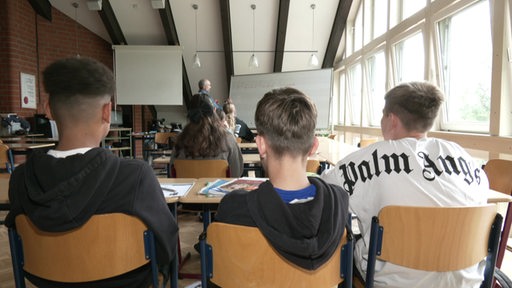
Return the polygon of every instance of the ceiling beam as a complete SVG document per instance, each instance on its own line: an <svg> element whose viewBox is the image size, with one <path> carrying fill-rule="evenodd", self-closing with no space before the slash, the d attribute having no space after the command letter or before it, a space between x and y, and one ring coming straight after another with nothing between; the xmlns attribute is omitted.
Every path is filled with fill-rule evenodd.
<svg viewBox="0 0 512 288"><path fill-rule="evenodd" d="M164 9L158 9L163 27L164 29L168 45L180 45L180 43L170 3L166 0ZM183 98L187 109L193 94L191 88L185 63L183 56L182 58L182 84Z"/></svg>
<svg viewBox="0 0 512 288"><path fill-rule="evenodd" d="M99 16L102 20L105 27L108 32L112 42L112 44L117 45L126 45L128 44L125 38L121 28L118 22L112 7L109 0L102 0L102 10L98 11Z"/></svg>
<svg viewBox="0 0 512 288"><path fill-rule="evenodd" d="M281 0L279 4L278 20L276 37L276 41L274 61L274 65L273 72L282 72L282 67L284 58L284 54L286 35L287 27L289 12L290 0Z"/></svg>
<svg viewBox="0 0 512 288"><path fill-rule="evenodd" d="M322 65L322 68L333 68L337 50L338 50L343 33L346 27L348 16L353 0L340 0L337 9L336 14L331 32Z"/></svg>
<svg viewBox="0 0 512 288"><path fill-rule="evenodd" d="M231 78L234 74L234 66L232 38L231 24L230 13L230 7L229 0L219 0L219 2L221 17L222 32L224 49L224 53L226 72L226 76L228 91L228 96L229 93Z"/></svg>
<svg viewBox="0 0 512 288"><path fill-rule="evenodd" d="M52 22L51 3L47 0L28 0L28 1L36 13L48 20Z"/></svg>

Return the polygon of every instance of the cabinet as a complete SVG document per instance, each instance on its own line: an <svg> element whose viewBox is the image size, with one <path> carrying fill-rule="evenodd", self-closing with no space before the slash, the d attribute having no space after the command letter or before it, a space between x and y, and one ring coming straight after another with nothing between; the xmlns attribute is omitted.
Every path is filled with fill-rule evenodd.
<svg viewBox="0 0 512 288"><path fill-rule="evenodd" d="M132 129L130 128L111 127L109 132L107 136L103 139L101 145L107 148L121 157L132 158L132 140L131 133Z"/></svg>

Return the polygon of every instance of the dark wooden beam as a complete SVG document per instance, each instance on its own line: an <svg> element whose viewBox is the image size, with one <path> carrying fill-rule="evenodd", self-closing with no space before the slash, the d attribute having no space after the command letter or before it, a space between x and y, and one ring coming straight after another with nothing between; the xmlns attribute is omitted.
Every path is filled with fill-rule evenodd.
<svg viewBox="0 0 512 288"><path fill-rule="evenodd" d="M168 45L179 45L179 41L178 36L173 17L171 8L169 2L166 2L165 9L158 9L160 14L161 21L164 29L167 40Z"/></svg>
<svg viewBox="0 0 512 288"><path fill-rule="evenodd" d="M48 20L52 22L51 3L47 0L28 0L28 1L36 13Z"/></svg>
<svg viewBox="0 0 512 288"><path fill-rule="evenodd" d="M221 19L223 39L224 49L224 53L226 72L226 76L228 91L228 96L229 93L231 78L234 74L234 67L232 37L231 25L230 12L230 5L229 0L219 0L220 5Z"/></svg>
<svg viewBox="0 0 512 288"><path fill-rule="evenodd" d="M128 44L121 29L109 0L102 0L102 10L97 12L102 20L105 27L111 39L112 44L117 45L126 45Z"/></svg>
<svg viewBox="0 0 512 288"><path fill-rule="evenodd" d="M339 47L343 32L346 27L348 16L353 0L340 0L339 3L336 14L328 43L322 65L322 68L331 68L334 66L334 62L336 55L337 51Z"/></svg>
<svg viewBox="0 0 512 288"><path fill-rule="evenodd" d="M279 4L279 11L277 28L276 39L275 53L274 60L274 65L273 72L281 72L283 63L287 27L289 12L290 0L281 0Z"/></svg>
<svg viewBox="0 0 512 288"><path fill-rule="evenodd" d="M180 43L170 3L167 0L165 4L165 9L158 9L160 14L161 21L165 32L168 45L180 45ZM183 97L185 104L188 109L190 100L193 96L184 59L182 57L182 85Z"/></svg>

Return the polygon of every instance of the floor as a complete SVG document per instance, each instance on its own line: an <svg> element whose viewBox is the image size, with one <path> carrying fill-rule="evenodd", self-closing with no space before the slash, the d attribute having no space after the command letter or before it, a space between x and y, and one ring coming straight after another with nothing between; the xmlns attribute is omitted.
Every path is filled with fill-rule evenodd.
<svg viewBox="0 0 512 288"><path fill-rule="evenodd" d="M185 255L189 252L191 253L191 258L185 264L181 271L187 273L200 273L199 258L199 254L193 249L193 245L197 242L199 234L202 230L202 224L198 219L197 215L190 213L186 214L181 214L178 216L178 220L180 227L180 234L182 254ZM15 288L12 274L11 261L8 241L7 230L4 225L0 225L0 287L5 288ZM508 276L512 278L512 252L506 251L503 264L501 268ZM200 284L198 279L178 279L178 288L192 288L199 287L198 284ZM31 288L35 287L28 283L27 287ZM509 244L512 245L512 238L509 238ZM2 220L5 214L1 214L0 216Z"/></svg>

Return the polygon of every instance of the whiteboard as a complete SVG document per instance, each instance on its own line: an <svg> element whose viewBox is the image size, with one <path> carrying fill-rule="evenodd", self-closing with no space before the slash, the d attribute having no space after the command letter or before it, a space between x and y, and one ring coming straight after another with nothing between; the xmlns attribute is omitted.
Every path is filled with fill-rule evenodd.
<svg viewBox="0 0 512 288"><path fill-rule="evenodd" d="M310 97L316 106L318 115L317 122L317 129L329 129L330 105L332 93L332 80L333 74L332 68L327 69L275 73L231 76L230 96L236 107L237 117L243 120L251 128L255 128L254 115L258 101L269 91L273 89L285 87L292 87L301 91Z"/></svg>
<svg viewBox="0 0 512 288"><path fill-rule="evenodd" d="M182 80L182 48L178 46L173 46L113 45L114 50L116 89L116 103L120 105L183 105Z"/></svg>

